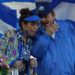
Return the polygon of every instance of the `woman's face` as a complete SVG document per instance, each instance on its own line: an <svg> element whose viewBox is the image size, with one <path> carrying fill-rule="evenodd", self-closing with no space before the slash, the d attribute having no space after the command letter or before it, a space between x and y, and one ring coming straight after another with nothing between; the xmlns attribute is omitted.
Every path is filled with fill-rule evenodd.
<svg viewBox="0 0 75 75"><path fill-rule="evenodd" d="M36 34L36 32L38 29L38 22L30 22L26 23L22 22L22 24L23 30L27 31L28 35L32 36Z"/></svg>

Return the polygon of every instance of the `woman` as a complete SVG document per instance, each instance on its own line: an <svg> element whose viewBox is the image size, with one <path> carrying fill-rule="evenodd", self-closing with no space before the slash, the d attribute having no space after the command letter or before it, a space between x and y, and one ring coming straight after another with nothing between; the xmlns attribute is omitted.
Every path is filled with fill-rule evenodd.
<svg viewBox="0 0 75 75"><path fill-rule="evenodd" d="M30 63L31 49L32 45L31 47L32 41L33 40L31 40L34 36L36 33L38 29L38 24L40 20L40 18L36 15L31 12L27 7L26 9L22 9L20 12L21 15L19 19L19 24L20 28L16 33L14 30L14 33L10 31L8 32L9 34L10 32L11 36L8 34L7 35L7 31L5 37L3 39L4 43L2 44L4 45L2 49L3 55L7 56L9 61L6 61L8 62L6 63L10 65L6 65L8 68L12 69L13 72L15 72L13 69L13 68L16 69L18 68L19 70L19 75L29 75L29 67Z"/></svg>
<svg viewBox="0 0 75 75"><path fill-rule="evenodd" d="M19 71L19 75L26 75L24 74L28 75L29 73L29 65L31 53L31 45L32 43L31 38L34 37L34 36L36 33L38 29L38 24L40 20L40 19L37 15L33 14L30 10L26 8L27 9L22 9L20 12L21 15L19 19L19 23L20 29L18 33L18 40L19 46L18 44L19 51L19 55L18 60L20 60L15 63L17 64Z"/></svg>

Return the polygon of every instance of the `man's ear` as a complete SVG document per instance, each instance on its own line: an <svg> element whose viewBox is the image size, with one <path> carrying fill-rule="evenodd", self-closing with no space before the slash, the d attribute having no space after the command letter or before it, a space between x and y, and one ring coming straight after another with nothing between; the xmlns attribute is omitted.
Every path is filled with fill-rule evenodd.
<svg viewBox="0 0 75 75"><path fill-rule="evenodd" d="M56 13L55 15L55 13L53 10L52 15L55 20Z"/></svg>
<svg viewBox="0 0 75 75"><path fill-rule="evenodd" d="M52 9L51 13L53 17L55 17L55 13Z"/></svg>

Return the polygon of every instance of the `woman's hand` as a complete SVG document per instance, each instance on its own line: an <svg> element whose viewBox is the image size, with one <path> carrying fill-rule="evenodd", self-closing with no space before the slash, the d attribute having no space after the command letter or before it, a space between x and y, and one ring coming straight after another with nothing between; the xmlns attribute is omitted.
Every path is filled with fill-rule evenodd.
<svg viewBox="0 0 75 75"><path fill-rule="evenodd" d="M25 64L24 66L23 61L17 61L15 64L18 68L19 71L23 71L25 68Z"/></svg>
<svg viewBox="0 0 75 75"><path fill-rule="evenodd" d="M9 69L10 68L8 64L2 59L1 58L1 62L2 66L4 66Z"/></svg>

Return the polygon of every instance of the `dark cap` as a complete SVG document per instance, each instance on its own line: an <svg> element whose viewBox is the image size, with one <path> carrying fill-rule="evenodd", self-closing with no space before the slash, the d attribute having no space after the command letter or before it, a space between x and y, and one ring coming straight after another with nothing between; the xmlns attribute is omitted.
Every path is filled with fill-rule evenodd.
<svg viewBox="0 0 75 75"><path fill-rule="evenodd" d="M48 15L52 9L50 7L50 3L48 2L36 2L36 11L37 13L40 17Z"/></svg>

